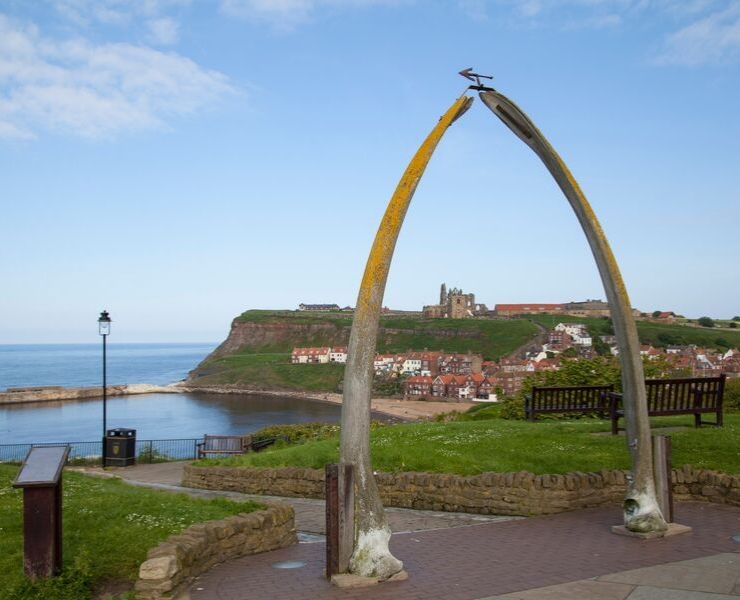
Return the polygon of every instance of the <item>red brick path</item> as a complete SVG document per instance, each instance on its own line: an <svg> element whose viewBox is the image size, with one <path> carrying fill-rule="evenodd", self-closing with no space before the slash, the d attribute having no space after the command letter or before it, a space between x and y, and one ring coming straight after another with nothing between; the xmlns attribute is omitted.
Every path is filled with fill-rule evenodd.
<svg viewBox="0 0 740 600"><path fill-rule="evenodd" d="M243 558L217 567L200 577L191 588L192 600L266 600L336 598L421 600L425 599L468 600L583 579L620 571L738 550L731 536L740 534L740 509L720 505L690 503L677 505L677 522L694 527L693 533L657 540L641 540L612 534L609 526L622 522L619 507L600 508L531 519L394 535L390 544L394 555L403 561L410 577L407 581L383 584L366 589L342 590L332 587L323 577L325 547L323 543L303 544L273 552ZM275 569L273 563L287 560L305 560L306 567L291 570Z"/></svg>

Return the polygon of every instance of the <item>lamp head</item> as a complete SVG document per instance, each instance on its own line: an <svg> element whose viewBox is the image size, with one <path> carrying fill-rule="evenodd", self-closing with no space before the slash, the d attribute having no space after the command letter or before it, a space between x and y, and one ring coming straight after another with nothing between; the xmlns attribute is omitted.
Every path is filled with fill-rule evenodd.
<svg viewBox="0 0 740 600"><path fill-rule="evenodd" d="M111 320L108 312L105 310L100 313L98 321L99 327L99 334L106 337L110 332L111 324Z"/></svg>

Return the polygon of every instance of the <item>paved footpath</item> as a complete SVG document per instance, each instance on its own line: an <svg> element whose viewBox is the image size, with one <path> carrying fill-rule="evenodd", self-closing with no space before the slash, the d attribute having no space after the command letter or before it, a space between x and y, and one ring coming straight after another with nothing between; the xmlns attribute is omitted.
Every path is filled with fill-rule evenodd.
<svg viewBox="0 0 740 600"><path fill-rule="evenodd" d="M189 494L193 496L206 498L223 497L239 500L271 501L289 504L294 508L296 529L302 534L302 538L315 540L317 535L321 536L325 535L325 502L319 499L294 498L260 495L250 495L227 491L205 490L181 487L180 483L185 462L170 462L166 463L145 464L124 468L107 468L104 475L118 476L135 485ZM386 508L389 523L393 532L404 532L447 528L521 519L517 517L414 510L397 508ZM94 475L103 475L102 470L97 467L75 469Z"/></svg>
<svg viewBox="0 0 740 600"><path fill-rule="evenodd" d="M224 563L199 577L181 600L288 600L296 599L511 600L738 600L740 596L740 508L707 503L680 503L676 509L676 521L694 527L691 533L655 540L643 540L611 534L610 526L621 522L621 511L618 506L570 512L552 516L522 519L387 509L395 533L391 540L391 551L406 564L409 580L359 589L337 589L323 578L325 546L320 536L302 536L315 541ZM113 471L133 483L201 495L231 495L227 492L214 492L177 487L182 465L171 463L160 465L145 465ZM296 507L297 528L304 532L323 533L323 501L275 497ZM297 568L278 568L287 562L297 563Z"/></svg>
<svg viewBox="0 0 740 600"><path fill-rule="evenodd" d="M217 566L196 580L190 591L191 600L306 599L335 599L472 600L480 598L590 600L739 600L740 545L731 539L740 531L740 510L715 504L679 504L677 521L694 527L694 532L660 540L643 540L611 534L610 526L621 521L619 507L592 509L546 517L393 535L390 550L405 563L409 580L353 590L333 588L323 577L325 550L324 543L301 544L269 553L246 557ZM297 561L306 565L295 569L275 569L276 562Z"/></svg>

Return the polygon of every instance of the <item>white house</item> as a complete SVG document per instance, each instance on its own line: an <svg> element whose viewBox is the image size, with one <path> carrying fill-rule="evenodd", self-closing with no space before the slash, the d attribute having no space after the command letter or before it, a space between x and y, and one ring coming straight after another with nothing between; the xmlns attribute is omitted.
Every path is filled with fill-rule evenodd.
<svg viewBox="0 0 740 600"><path fill-rule="evenodd" d="M569 335L575 345L586 346L592 346L592 340L585 325L578 323L559 323L554 329L557 331L563 331Z"/></svg>
<svg viewBox="0 0 740 600"><path fill-rule="evenodd" d="M330 349L329 358L329 362L346 363L347 359L347 347L336 347Z"/></svg>
<svg viewBox="0 0 740 600"><path fill-rule="evenodd" d="M374 361L374 369L376 372L381 371L388 371L392 370L395 362L395 356L391 354L376 354Z"/></svg>
<svg viewBox="0 0 740 600"><path fill-rule="evenodd" d="M401 366L401 373L415 373L421 371L421 358L406 358L403 362Z"/></svg>

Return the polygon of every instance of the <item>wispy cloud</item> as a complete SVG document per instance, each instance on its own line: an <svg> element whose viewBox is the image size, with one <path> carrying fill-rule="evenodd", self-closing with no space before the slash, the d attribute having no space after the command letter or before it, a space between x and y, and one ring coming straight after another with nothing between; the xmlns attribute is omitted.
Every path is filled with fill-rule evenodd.
<svg viewBox="0 0 740 600"><path fill-rule="evenodd" d="M147 24L149 29L150 35L149 37L152 43L159 45L170 45L174 44L178 41L179 33L179 25L174 19L168 18L159 18L149 20Z"/></svg>
<svg viewBox="0 0 740 600"><path fill-rule="evenodd" d="M617 28L641 20L652 19L666 32L659 44L660 52L650 60L657 65L673 65L692 66L733 62L740 57L740 0L458 0L458 5L474 19L489 19L489 12L504 22L528 26L548 27L564 30Z"/></svg>
<svg viewBox="0 0 740 600"><path fill-rule="evenodd" d="M101 25L143 31L143 39L152 44L165 46L176 44L179 39L179 23L175 16L171 13L190 4L192 0L48 0L60 16L79 28L90 28L96 25Z"/></svg>
<svg viewBox="0 0 740 600"><path fill-rule="evenodd" d="M410 0L221 0L221 11L226 15L249 20L269 23L280 30L290 30L317 17L320 12L327 9L339 10L363 7L375 5L397 5L406 3Z"/></svg>
<svg viewBox="0 0 740 600"><path fill-rule="evenodd" d="M731 61L740 57L740 4L733 4L723 10L717 11L697 20L668 36L661 52L656 59L656 64L671 65L696 66L706 64L719 64Z"/></svg>
<svg viewBox="0 0 740 600"><path fill-rule="evenodd" d="M53 131L91 138L111 137L123 132L165 127L168 119L195 113L235 90L227 77L219 72L205 69L189 59L178 54L125 43L94 44L82 38L57 40L44 36L35 25L23 24L0 15L0 137L26 139L37 137L42 131Z"/></svg>
<svg viewBox="0 0 740 600"><path fill-rule="evenodd" d="M127 25L138 19L145 19L156 18L174 8L190 5L191 0L47 0L52 4L59 14L80 25L88 25L96 22L111 25Z"/></svg>

